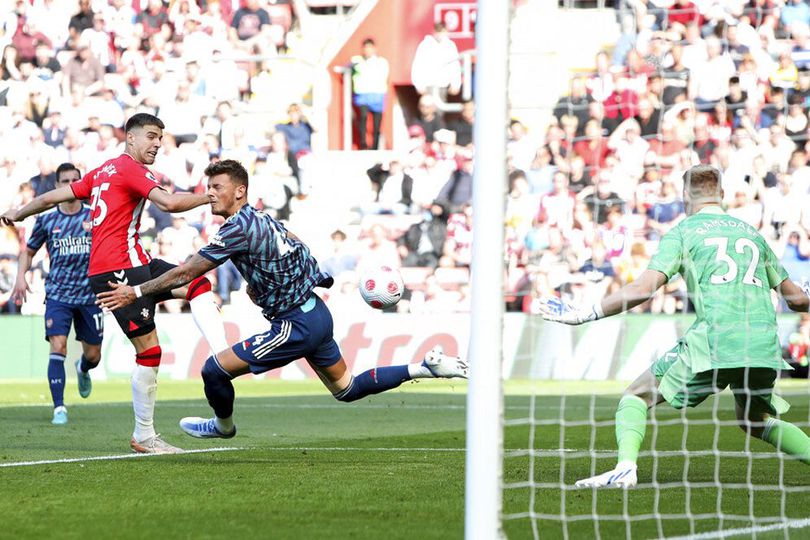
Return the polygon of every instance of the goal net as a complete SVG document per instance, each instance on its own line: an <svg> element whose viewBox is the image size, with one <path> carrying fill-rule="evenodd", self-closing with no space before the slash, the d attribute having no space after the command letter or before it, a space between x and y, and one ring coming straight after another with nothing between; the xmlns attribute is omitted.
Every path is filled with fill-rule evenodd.
<svg viewBox="0 0 810 540"><path fill-rule="evenodd" d="M624 389L675 345L695 319L695 303L681 277L672 278L652 300L625 314L575 327L545 322L539 316L539 299L552 295L585 306L637 278L657 252L660 238L684 217L682 173L693 165L710 164L722 171L725 212L758 229L795 282L810 276L806 250L810 240L806 143L810 100L810 29L800 15L756 2L701 11L690 2L675 2L671 8L632 9L638 3L618 1L602 10L578 10L577 1L553 8L520 1L513 12L509 61L510 90L506 240L505 319L504 358L502 493L501 527L509 538L646 538L806 537L810 535L808 465L739 430L733 393L726 389L693 408L675 409L665 402L649 410L644 441L638 455L638 484L632 489L599 490L575 487L575 481L612 470L618 460L615 413ZM775 391L792 405L782 418L809 432L807 371L810 320L792 313L774 296L782 356L797 369L781 373ZM610 42L593 46L586 65L565 50L579 41L590 46L589 34L609 26L615 29ZM566 82L527 87L526 71L532 67ZM556 87L558 102L539 95ZM748 325L748 312L739 312L739 327ZM543 42L544 31L550 33L553 45Z"/></svg>

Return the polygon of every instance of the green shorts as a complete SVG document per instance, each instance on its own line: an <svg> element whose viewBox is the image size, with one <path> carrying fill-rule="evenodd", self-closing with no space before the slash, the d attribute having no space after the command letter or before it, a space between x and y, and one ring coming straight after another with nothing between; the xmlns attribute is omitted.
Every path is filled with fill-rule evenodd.
<svg viewBox="0 0 810 540"><path fill-rule="evenodd" d="M772 393L778 373L775 369L758 367L747 368L741 367L710 370L693 374L686 359L686 346L681 342L653 363L651 370L659 383L659 392L670 405L677 409L697 406L709 396L730 387L739 406L745 409L750 398L750 411L755 412L760 411L770 414L784 414L790 406L781 398Z"/></svg>

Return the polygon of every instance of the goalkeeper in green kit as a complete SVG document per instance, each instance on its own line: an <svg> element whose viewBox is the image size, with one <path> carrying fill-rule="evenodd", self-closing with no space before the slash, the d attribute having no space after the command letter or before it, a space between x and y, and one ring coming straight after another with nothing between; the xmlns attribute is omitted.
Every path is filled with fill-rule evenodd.
<svg viewBox="0 0 810 540"><path fill-rule="evenodd" d="M771 289L777 289L793 311L807 312L810 307L810 288L805 282L801 287L792 282L763 238L756 229L724 212L720 206L723 196L719 171L701 164L684 173L684 202L688 216L661 238L658 250L645 271L635 280L593 306L573 306L556 298L545 299L540 307L545 320L575 325L614 315L644 303L677 273L684 278L698 318L675 346L655 362L627 388L618 405L615 417L619 464L612 471L576 482L577 487L634 487L637 482L637 456L644 437L648 409L664 401L678 409L697 406L709 396L729 386L734 394L739 425L745 431L810 465L810 438L796 426L776 418L788 409L787 403L772 393L779 370L787 368L782 359Z"/></svg>

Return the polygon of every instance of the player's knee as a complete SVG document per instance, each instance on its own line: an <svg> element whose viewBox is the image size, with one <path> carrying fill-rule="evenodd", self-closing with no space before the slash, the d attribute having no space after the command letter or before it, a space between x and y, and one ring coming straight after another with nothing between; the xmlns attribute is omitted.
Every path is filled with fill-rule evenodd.
<svg viewBox="0 0 810 540"><path fill-rule="evenodd" d="M93 351L84 353L84 357L88 363L95 365L99 363L101 358L100 351Z"/></svg>
<svg viewBox="0 0 810 540"><path fill-rule="evenodd" d="M232 378L219 364L214 356L209 356L202 368L201 375L205 383L209 383L223 379L230 379Z"/></svg>
<svg viewBox="0 0 810 540"><path fill-rule="evenodd" d="M188 289L186 295L186 300L190 301L200 295L211 291L212 287L210 281L204 276L200 276L192 281L188 286Z"/></svg>
<svg viewBox="0 0 810 540"><path fill-rule="evenodd" d="M349 382L348 386L347 386L342 390L338 392L333 392L333 397L338 400L344 402L351 402L359 399L365 396L360 390L359 387L355 383L354 377L352 377Z"/></svg>
<svg viewBox="0 0 810 540"><path fill-rule="evenodd" d="M136 363L146 367L159 367L162 355L162 350L159 344L136 354Z"/></svg>
<svg viewBox="0 0 810 540"><path fill-rule="evenodd" d="M50 348L50 352L53 353L60 354L64 356L67 352L67 336L49 336Z"/></svg>

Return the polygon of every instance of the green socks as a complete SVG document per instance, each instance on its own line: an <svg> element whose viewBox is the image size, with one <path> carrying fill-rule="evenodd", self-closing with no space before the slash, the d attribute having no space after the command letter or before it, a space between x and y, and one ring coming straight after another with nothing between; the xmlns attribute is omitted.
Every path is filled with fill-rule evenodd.
<svg viewBox="0 0 810 540"><path fill-rule="evenodd" d="M638 397L630 395L624 395L620 401L615 416L616 425L615 431L618 448L618 463L627 462L636 463L639 450L644 438L645 434L648 407L645 401Z"/></svg>
<svg viewBox="0 0 810 540"><path fill-rule="evenodd" d="M771 444L779 450L793 456L797 457L806 464L810 464L810 438L798 427L790 423L773 418L768 418L766 422L762 437L762 440Z"/></svg>

